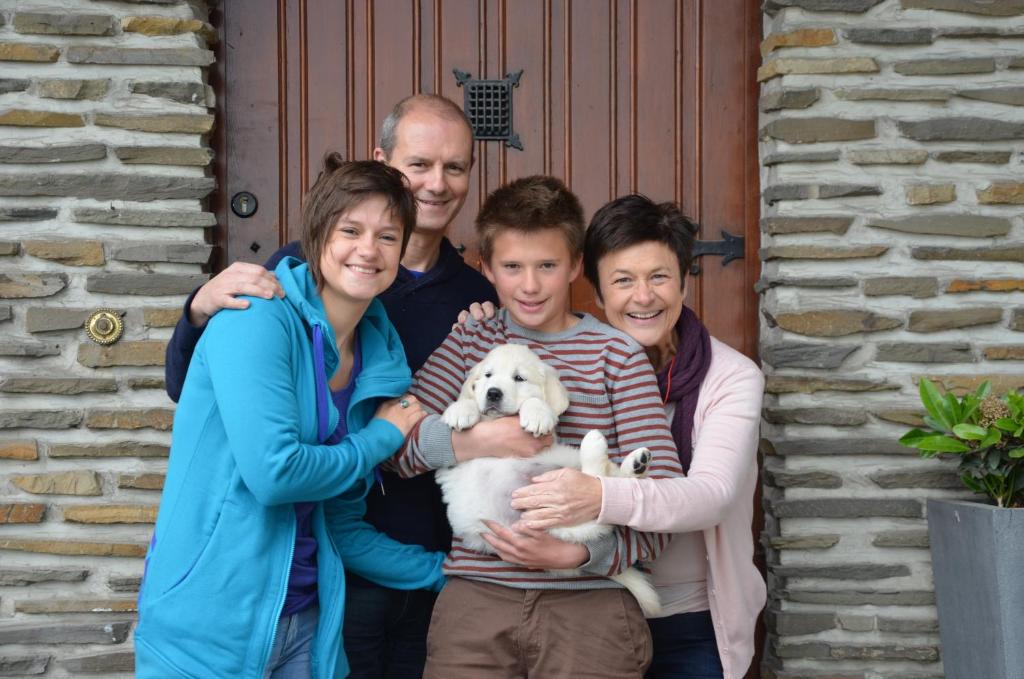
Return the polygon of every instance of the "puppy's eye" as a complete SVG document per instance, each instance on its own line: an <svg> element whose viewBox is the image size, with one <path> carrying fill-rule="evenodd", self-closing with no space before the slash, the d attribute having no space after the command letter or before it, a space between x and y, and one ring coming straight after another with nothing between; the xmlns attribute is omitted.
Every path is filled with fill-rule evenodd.
<svg viewBox="0 0 1024 679"><path fill-rule="evenodd" d="M488 379L491 378L493 373L489 371L484 373L484 378Z"/></svg>
<svg viewBox="0 0 1024 679"><path fill-rule="evenodd" d="M525 382L526 380L525 378L520 375L516 374L513 378L515 382Z"/></svg>

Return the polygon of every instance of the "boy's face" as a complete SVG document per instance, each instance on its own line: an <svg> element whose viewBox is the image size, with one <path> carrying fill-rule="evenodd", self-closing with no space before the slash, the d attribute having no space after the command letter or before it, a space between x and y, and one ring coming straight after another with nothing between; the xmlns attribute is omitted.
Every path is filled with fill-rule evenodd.
<svg viewBox="0 0 1024 679"><path fill-rule="evenodd" d="M483 272L495 287L502 306L508 309L513 319L520 325L529 329L547 333L557 333L574 325L577 319L569 311L570 284L579 276L582 258L571 256L566 239L557 228L547 228L527 234L519 230L503 229L495 237L490 261L482 263Z"/></svg>

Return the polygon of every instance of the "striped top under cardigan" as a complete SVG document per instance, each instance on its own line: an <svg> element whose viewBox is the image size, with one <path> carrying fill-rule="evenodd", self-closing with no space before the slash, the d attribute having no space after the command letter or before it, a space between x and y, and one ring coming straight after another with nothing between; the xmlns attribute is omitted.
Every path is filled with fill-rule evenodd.
<svg viewBox="0 0 1024 679"><path fill-rule="evenodd" d="M586 314L571 328L559 333L542 333L523 328L512 321L506 310L501 310L494 319L457 326L415 375L412 391L428 413L392 462L401 475L408 477L454 464L450 430L440 419L439 413L458 398L463 383L472 367L493 347L507 343L526 344L557 372L570 395L570 407L561 417L555 432L559 441L577 447L588 430L597 429L608 439L610 459L619 464L625 455L639 447L648 447L653 455L648 474L653 478L683 476L660 399L654 372L642 347L632 338ZM652 561L668 543L669 534L640 532L619 526L611 535L590 545L591 560L583 566L584 574L572 575L535 570L503 561L499 556L467 550L457 536L443 568L448 575L488 581L518 588L559 589L590 589L619 587L606 576L616 574L638 561Z"/></svg>

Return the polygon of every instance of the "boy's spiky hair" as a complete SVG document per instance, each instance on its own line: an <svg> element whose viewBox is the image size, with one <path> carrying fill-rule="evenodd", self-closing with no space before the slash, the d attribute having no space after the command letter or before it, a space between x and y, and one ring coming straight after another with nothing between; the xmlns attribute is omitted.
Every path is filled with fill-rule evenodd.
<svg viewBox="0 0 1024 679"><path fill-rule="evenodd" d="M534 175L518 179L493 191L486 199L477 216L475 225L478 237L481 257L485 262L489 262L493 253L494 241L498 233L505 229L512 229L527 233L545 229L558 229L565 237L572 259L576 258L582 254L585 231L583 212L579 200L561 180L550 176Z"/></svg>

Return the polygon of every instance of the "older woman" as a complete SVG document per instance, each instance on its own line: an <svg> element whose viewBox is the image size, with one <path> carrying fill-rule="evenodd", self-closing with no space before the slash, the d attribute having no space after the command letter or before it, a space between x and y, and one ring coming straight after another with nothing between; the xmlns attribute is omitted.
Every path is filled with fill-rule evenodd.
<svg viewBox="0 0 1024 679"><path fill-rule="evenodd" d="M671 203L656 204L643 196L631 195L609 202L594 215L585 238L584 270L610 323L643 345L656 371L680 459L688 477L663 480L591 477L570 469L548 472L514 494L513 506L524 511L521 522L527 528L547 528L593 520L648 531L676 533L667 550L650 566L664 609L662 617L649 620L654 642L654 658L647 678L742 678L753 658L755 622L766 598L765 583L753 563L752 512L757 473L756 450L764 379L756 364L713 337L683 301L696 227Z"/></svg>

